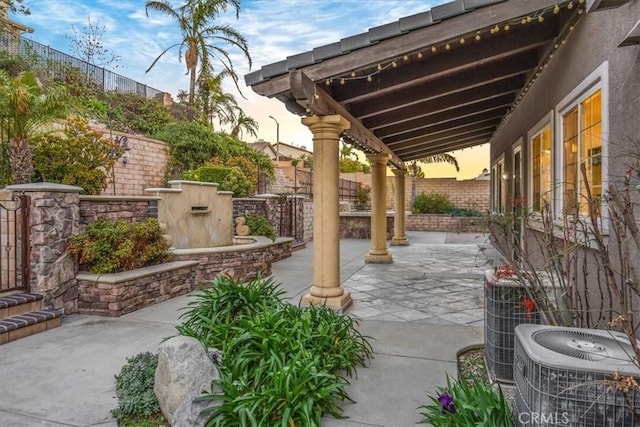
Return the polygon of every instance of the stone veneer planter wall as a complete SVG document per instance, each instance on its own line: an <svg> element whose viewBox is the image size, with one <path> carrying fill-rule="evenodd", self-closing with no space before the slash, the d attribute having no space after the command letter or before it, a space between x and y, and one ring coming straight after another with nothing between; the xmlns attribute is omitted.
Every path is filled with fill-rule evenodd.
<svg viewBox="0 0 640 427"><path fill-rule="evenodd" d="M80 225L83 229L87 225L100 217L105 217L116 220L127 220L133 222L141 222L150 217L157 218L157 213L158 197L140 196L85 196L81 195L79 198L80 220Z"/></svg>
<svg viewBox="0 0 640 427"><path fill-rule="evenodd" d="M111 316L120 316L189 292L195 288L196 269L197 261L175 261L167 263L137 269L120 273L96 275L84 272L79 273L76 277L78 281L78 313Z"/></svg>
<svg viewBox="0 0 640 427"><path fill-rule="evenodd" d="M487 232L485 219L481 217L454 217L444 214L408 214L405 219L405 226L407 231L426 231L472 233L483 233Z"/></svg>
<svg viewBox="0 0 640 427"><path fill-rule="evenodd" d="M177 249L173 251L173 259L177 261L197 261L195 280L197 284L213 279L217 275L226 274L236 277L252 277L259 273L264 277L270 275L272 263L291 256L292 238L279 238L274 242L267 238L259 236L251 236L246 238L234 237L236 244L232 246L209 248L183 249Z"/></svg>
<svg viewBox="0 0 640 427"><path fill-rule="evenodd" d="M361 211L363 212L340 212L340 239L371 239L371 212ZM394 213L387 213L387 240L389 240L393 237L394 223Z"/></svg>

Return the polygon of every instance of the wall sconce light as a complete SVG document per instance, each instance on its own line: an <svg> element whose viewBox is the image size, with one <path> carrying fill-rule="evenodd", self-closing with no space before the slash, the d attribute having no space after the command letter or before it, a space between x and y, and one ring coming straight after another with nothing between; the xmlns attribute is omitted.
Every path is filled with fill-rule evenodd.
<svg viewBox="0 0 640 427"><path fill-rule="evenodd" d="M505 173L502 174L502 179L506 181L509 179L509 175Z"/></svg>
<svg viewBox="0 0 640 427"><path fill-rule="evenodd" d="M114 139L114 143L126 151L121 156L122 163L125 168L129 160L129 152L131 148L128 143L128 137L126 136L116 136Z"/></svg>

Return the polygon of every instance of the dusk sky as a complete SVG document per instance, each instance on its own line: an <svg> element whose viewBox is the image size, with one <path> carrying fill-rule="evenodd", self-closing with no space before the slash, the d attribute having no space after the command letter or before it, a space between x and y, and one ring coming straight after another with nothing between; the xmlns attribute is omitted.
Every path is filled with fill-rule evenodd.
<svg viewBox="0 0 640 427"><path fill-rule="evenodd" d="M253 65L250 70L243 55L229 47L235 70L239 76L243 99L230 82L225 90L234 94L245 113L259 122L258 137L274 143L276 136L276 124L268 115L273 115L280 124L280 140L285 143L312 148L311 132L300 123L300 117L288 112L281 102L259 96L244 85L244 75L265 65L282 60L291 55L307 51L319 46L338 41L342 38L364 32L370 28L394 21L400 18L425 11L448 0L324 0L242 0L239 20L231 13L220 17L220 22L231 26L247 38ZM149 73L144 72L160 52L180 40L176 24L165 16L153 11L146 16L143 0L24 0L31 10L30 16L12 16L16 21L35 29L34 33L25 36L66 53L72 54L72 45L68 39L73 33L72 26L79 30L86 26L89 18L105 26L104 45L112 52L122 57L115 72L176 96L179 89L188 90L189 80L183 63L179 62L177 48L171 49ZM469 178L479 175L483 168L489 166L489 151L487 145L453 153L460 162L461 172L457 175L453 167L446 165L430 165L426 168L427 176ZM249 143L255 138L245 136Z"/></svg>

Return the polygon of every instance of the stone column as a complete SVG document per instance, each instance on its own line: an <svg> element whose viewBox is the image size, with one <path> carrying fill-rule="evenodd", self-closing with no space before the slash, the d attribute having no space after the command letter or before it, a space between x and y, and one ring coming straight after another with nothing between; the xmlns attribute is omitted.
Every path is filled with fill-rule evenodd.
<svg viewBox="0 0 640 427"><path fill-rule="evenodd" d="M371 248L365 259L365 263L392 263L392 257L387 248L387 233L386 196L386 166L390 156L386 154L374 154L366 155L371 165Z"/></svg>
<svg viewBox="0 0 640 427"><path fill-rule="evenodd" d="M66 252L67 242L71 236L80 233L79 193L83 188L59 184L43 182L8 186L5 190L30 196L30 242L31 246L30 257L30 292L38 293L43 295L43 308L64 308L64 314L77 312L78 286L76 276L78 269L75 258Z"/></svg>
<svg viewBox="0 0 640 427"><path fill-rule="evenodd" d="M343 289L340 283L339 243L339 140L341 132L350 127L350 123L340 115L316 116L303 118L302 123L311 129L313 136L314 169L313 192L313 282L309 293L302 297L302 304L324 304L329 307L343 311L352 303L351 294Z"/></svg>
<svg viewBox="0 0 640 427"><path fill-rule="evenodd" d="M394 234L390 245L399 246L405 246L410 244L406 236L405 221L405 178L407 171L406 169L392 169L395 176L394 183L395 183L394 200L394 212L395 216L394 221Z"/></svg>

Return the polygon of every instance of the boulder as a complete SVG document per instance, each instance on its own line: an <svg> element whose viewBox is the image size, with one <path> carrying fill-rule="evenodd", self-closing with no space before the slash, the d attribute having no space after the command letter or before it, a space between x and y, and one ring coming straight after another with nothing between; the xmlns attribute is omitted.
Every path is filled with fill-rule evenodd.
<svg viewBox="0 0 640 427"><path fill-rule="evenodd" d="M166 419L173 425L174 415L179 406L188 398L190 402L205 390L210 391L212 381L219 378L218 370L199 341L193 338L182 336L176 336L162 343L159 348L158 366L155 373L154 391L158 400L161 410Z"/></svg>
<svg viewBox="0 0 640 427"><path fill-rule="evenodd" d="M205 426L208 416L202 414L202 411L208 407L220 405L220 401L214 401L210 400L204 401L195 401L200 395L190 395L192 396L187 396L175 411L173 417L172 427L200 427Z"/></svg>

